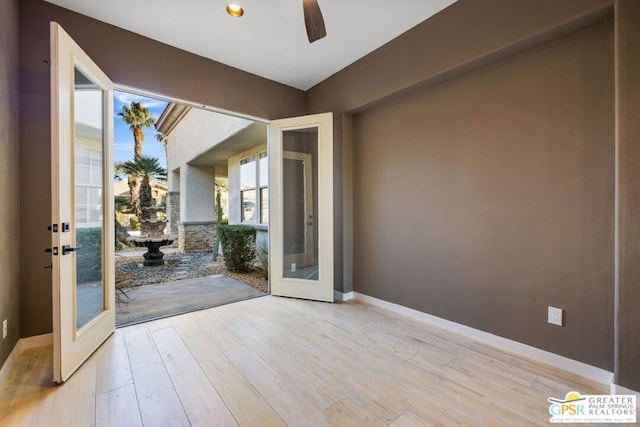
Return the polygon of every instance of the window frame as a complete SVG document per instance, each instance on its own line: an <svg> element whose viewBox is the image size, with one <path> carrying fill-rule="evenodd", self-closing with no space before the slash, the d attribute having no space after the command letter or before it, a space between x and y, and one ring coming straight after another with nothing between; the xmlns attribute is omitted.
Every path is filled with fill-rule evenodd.
<svg viewBox="0 0 640 427"><path fill-rule="evenodd" d="M240 214L239 218L241 224L260 225L268 225L268 205L267 208L267 217L265 222L263 215L263 189L269 189L268 176L268 152L266 147L260 145L260 147L240 154L238 163L239 173L239 204ZM244 191L251 191L255 193L254 210L253 220L245 220L243 203L244 203ZM242 166L247 164L247 161L255 163L255 181L251 187L243 187ZM261 159L265 159L265 163L267 168L267 183L263 184L260 179Z"/></svg>

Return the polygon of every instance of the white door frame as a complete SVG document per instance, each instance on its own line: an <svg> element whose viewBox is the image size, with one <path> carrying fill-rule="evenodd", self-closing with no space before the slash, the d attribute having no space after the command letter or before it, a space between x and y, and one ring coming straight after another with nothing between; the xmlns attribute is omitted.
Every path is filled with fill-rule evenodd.
<svg viewBox="0 0 640 427"><path fill-rule="evenodd" d="M319 114L271 121L269 128L270 196L269 252L269 271L271 294L276 295L331 302L334 298L334 255L333 168L333 113ZM318 195L317 217L312 220L318 224L318 280L284 277L283 265L284 261L283 252L283 185L282 160L285 156L282 139L283 132L316 127L318 131L317 187Z"/></svg>
<svg viewBox="0 0 640 427"><path fill-rule="evenodd" d="M53 373L55 382L65 382L115 330L115 291L113 266L114 230L114 219L112 143L113 137L113 85L108 78L57 23L52 22L50 27L51 43L51 115L52 139L51 144L52 168L51 172L52 200L52 246L58 254L52 254L53 316ZM75 176L74 153L75 134L74 121L74 74L76 67L103 91L102 180L102 256L103 310L78 330L77 323L76 252L63 254L63 246L76 247L75 206ZM62 223L69 224L69 229L63 228Z"/></svg>

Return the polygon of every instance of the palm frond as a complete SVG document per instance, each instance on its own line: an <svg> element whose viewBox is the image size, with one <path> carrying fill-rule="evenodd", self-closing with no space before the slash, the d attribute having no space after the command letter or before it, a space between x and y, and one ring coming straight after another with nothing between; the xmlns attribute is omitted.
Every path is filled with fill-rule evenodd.
<svg viewBox="0 0 640 427"><path fill-rule="evenodd" d="M137 127L149 127L156 122L156 119L147 107L143 106L140 102L132 101L130 106L124 105L122 107L122 111L118 113L118 116L122 118L126 123L130 125L130 131Z"/></svg>
<svg viewBox="0 0 640 427"><path fill-rule="evenodd" d="M152 179L163 182L167 179L167 170L161 166L157 158L146 156L142 156L139 160L135 160L120 162L118 162L114 165L116 170L130 177Z"/></svg>

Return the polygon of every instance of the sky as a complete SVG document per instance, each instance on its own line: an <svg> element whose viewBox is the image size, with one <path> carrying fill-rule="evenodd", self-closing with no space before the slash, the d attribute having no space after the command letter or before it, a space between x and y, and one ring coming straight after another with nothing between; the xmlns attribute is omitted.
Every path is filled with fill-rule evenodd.
<svg viewBox="0 0 640 427"><path fill-rule="evenodd" d="M140 96L125 92L118 91L114 91L114 160L118 162L122 161L133 160L134 152L134 145L133 134L128 125L118 115L122 110L122 105L129 105L133 101L140 102L143 106L147 107L155 118L158 119L168 103L166 101ZM158 158L162 167L166 168L166 159L163 144L155 139L156 131L154 125L149 128L142 128L145 135L142 146L143 155Z"/></svg>

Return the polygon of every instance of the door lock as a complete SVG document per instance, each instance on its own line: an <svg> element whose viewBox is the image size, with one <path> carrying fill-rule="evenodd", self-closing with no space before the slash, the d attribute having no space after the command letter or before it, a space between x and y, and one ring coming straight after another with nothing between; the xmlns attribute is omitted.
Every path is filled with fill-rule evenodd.
<svg viewBox="0 0 640 427"><path fill-rule="evenodd" d="M47 248L43 251L47 253L52 253L54 255L58 255L58 247L55 247L55 246L51 248Z"/></svg>
<svg viewBox="0 0 640 427"><path fill-rule="evenodd" d="M72 252L74 252L80 249L79 247L72 247L69 245L63 245L62 248L62 255L66 255Z"/></svg>

